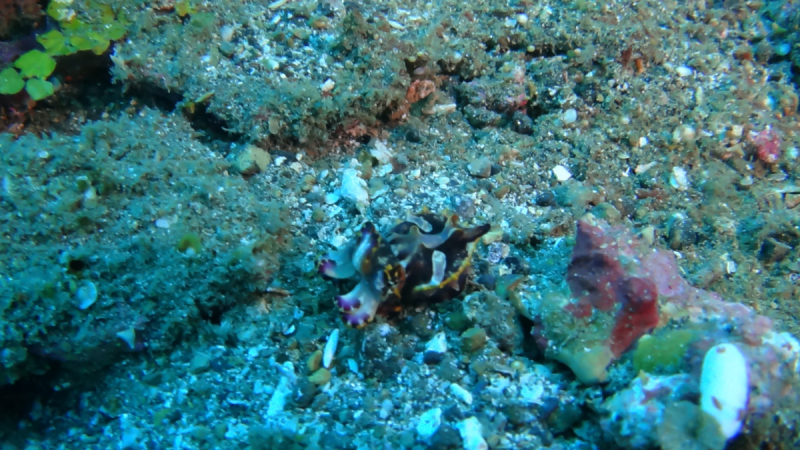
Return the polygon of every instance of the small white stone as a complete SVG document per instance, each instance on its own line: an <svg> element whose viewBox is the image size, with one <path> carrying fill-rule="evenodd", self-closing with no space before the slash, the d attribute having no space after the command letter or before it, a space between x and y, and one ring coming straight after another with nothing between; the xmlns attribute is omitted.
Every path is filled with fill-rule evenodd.
<svg viewBox="0 0 800 450"><path fill-rule="evenodd" d="M686 125L680 125L673 131L672 139L674 143L684 143L693 142L696 138L696 130L692 126Z"/></svg>
<svg viewBox="0 0 800 450"><path fill-rule="evenodd" d="M466 450L488 450L488 445L482 436L482 425L475 416L463 420L455 425L463 439L463 448Z"/></svg>
<svg viewBox="0 0 800 450"><path fill-rule="evenodd" d="M387 398L382 401L380 410L379 411L379 417L384 420L388 418L393 410L394 406L391 400Z"/></svg>
<svg viewBox="0 0 800 450"><path fill-rule="evenodd" d="M687 171L681 167L677 166L673 167L672 174L670 177L670 185L677 189L682 190L688 189L689 185L689 181Z"/></svg>
<svg viewBox="0 0 800 450"><path fill-rule="evenodd" d="M676 68L676 72L678 76L682 77L686 77L689 76L693 73L692 69L686 66L680 66Z"/></svg>
<svg viewBox="0 0 800 450"><path fill-rule="evenodd" d="M325 345L323 352L323 358L322 362L324 367L328 369L330 368L337 348L339 335L339 329L334 329L331 333Z"/></svg>
<svg viewBox="0 0 800 450"><path fill-rule="evenodd" d="M441 424L442 409L438 408L433 408L423 413L420 417L419 422L416 428L417 432L422 440L430 439L437 431Z"/></svg>
<svg viewBox="0 0 800 450"><path fill-rule="evenodd" d="M234 36L235 28L229 25L225 25L227 26L223 26L220 30L220 35L221 39L225 42L230 42Z"/></svg>
<svg viewBox="0 0 800 450"><path fill-rule="evenodd" d="M78 301L78 305L79 309L84 310L86 309L95 303L98 297L98 292L96 287L94 283L90 281L86 281L78 288L75 294Z"/></svg>
<svg viewBox="0 0 800 450"><path fill-rule="evenodd" d="M563 120L565 124L569 124L574 123L577 119L577 111L573 108L569 108L571 109L568 109L562 113L562 120Z"/></svg>
<svg viewBox="0 0 800 450"><path fill-rule="evenodd" d="M450 385L450 390L453 396L459 399L467 405L471 405L473 402L473 397L471 393L459 385L454 383Z"/></svg>
<svg viewBox="0 0 800 450"><path fill-rule="evenodd" d="M324 92L328 92L332 91L335 87L335 83L332 79L327 79L320 87L321 91Z"/></svg>
<svg viewBox="0 0 800 450"><path fill-rule="evenodd" d="M446 337L444 332L440 332L435 335L426 343L425 350L428 351L442 354L446 352L448 347L447 346Z"/></svg>
<svg viewBox="0 0 800 450"><path fill-rule="evenodd" d="M330 205L334 204L338 202L340 198L340 195L336 193L327 193L325 197L325 203L329 205Z"/></svg>
<svg viewBox="0 0 800 450"><path fill-rule="evenodd" d="M456 111L457 107L456 103L446 104L438 105L434 106L433 111L433 115L444 115L449 114Z"/></svg>
<svg viewBox="0 0 800 450"><path fill-rule="evenodd" d="M528 23L529 19L527 15L523 13L524 14L518 14L517 17L517 21L519 24L524 26L525 25Z"/></svg>
<svg viewBox="0 0 800 450"><path fill-rule="evenodd" d="M170 228L170 223L169 219L165 218L160 218L155 221L155 226L159 228L166 229Z"/></svg>
<svg viewBox="0 0 800 450"><path fill-rule="evenodd" d="M276 167L280 167L287 159L287 158L283 156L280 156L275 158L274 163Z"/></svg>
<svg viewBox="0 0 800 450"><path fill-rule="evenodd" d="M641 138L640 136L638 143L639 147L643 147L647 145L649 141L648 141L647 137L642 136Z"/></svg>
<svg viewBox="0 0 800 450"><path fill-rule="evenodd" d="M553 173L557 179L557 180L562 182L567 180L571 178L571 174L567 168L562 165L556 165L552 170Z"/></svg>

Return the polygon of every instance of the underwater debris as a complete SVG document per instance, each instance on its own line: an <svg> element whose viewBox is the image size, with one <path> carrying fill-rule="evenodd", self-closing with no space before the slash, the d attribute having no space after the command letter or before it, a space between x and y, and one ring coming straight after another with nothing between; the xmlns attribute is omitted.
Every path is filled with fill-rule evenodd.
<svg viewBox="0 0 800 450"><path fill-rule="evenodd" d="M399 313L403 308L429 302L440 302L453 298L462 292L465 286L472 253L478 239L489 231L490 225L486 224L466 229L458 227L456 214L452 216L423 213L419 215L409 215L405 221L396 226L390 231L388 240L382 237L370 221L363 225L355 241L341 250L329 253L320 261L319 270L322 275L330 278L343 279L357 276L361 279L350 292L336 297L336 303L342 312L345 323L356 328L362 327L373 320L376 315L388 316Z"/></svg>

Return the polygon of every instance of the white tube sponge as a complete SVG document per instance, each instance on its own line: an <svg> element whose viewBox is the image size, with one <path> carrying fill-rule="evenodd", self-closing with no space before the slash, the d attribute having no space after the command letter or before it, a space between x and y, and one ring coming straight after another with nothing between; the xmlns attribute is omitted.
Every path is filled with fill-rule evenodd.
<svg viewBox="0 0 800 450"><path fill-rule="evenodd" d="M717 344L706 352L702 366L700 390L701 394L701 406L703 411L715 419L723 436L728 439L739 433L747 407L749 390L748 365L744 355L733 343Z"/></svg>

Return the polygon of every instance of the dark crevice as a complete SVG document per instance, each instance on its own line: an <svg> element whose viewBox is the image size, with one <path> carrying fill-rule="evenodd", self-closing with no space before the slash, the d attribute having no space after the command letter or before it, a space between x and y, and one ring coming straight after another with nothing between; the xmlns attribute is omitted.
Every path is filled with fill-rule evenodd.
<svg viewBox="0 0 800 450"><path fill-rule="evenodd" d="M43 375L28 375L11 384L0 386L0 430L8 430L16 428L21 420L30 419L32 411L37 402L42 405L58 404L57 393L52 387L54 381L60 371L57 363L51 363L51 369Z"/></svg>

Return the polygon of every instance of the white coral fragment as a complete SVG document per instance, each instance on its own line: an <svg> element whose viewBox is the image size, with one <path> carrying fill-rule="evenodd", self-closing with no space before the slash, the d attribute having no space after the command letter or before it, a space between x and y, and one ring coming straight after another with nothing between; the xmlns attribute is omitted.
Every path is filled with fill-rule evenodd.
<svg viewBox="0 0 800 450"><path fill-rule="evenodd" d="M349 168L343 171L340 193L342 197L354 203L360 208L368 206L370 202L370 199L366 181L361 178L359 172L355 169Z"/></svg>

